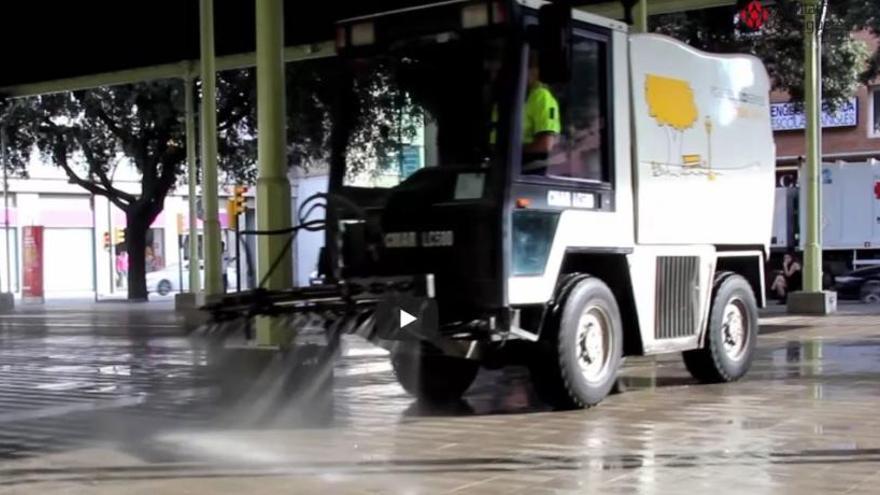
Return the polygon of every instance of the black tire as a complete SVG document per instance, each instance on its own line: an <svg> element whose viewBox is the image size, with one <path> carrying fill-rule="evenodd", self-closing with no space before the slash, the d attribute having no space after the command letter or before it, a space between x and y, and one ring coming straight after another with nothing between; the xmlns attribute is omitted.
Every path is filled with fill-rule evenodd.
<svg viewBox="0 0 880 495"><path fill-rule="evenodd" d="M401 342L398 347L391 355L391 362L395 376L402 387L411 395L422 401L438 403L454 401L460 399L475 380L479 370L479 363L475 361L446 356L432 346L425 343Z"/></svg>
<svg viewBox="0 0 880 495"><path fill-rule="evenodd" d="M683 359L687 369L694 378L703 383L717 383L737 381L749 370L754 356L758 333L758 310L756 300L750 284L742 276L730 273L720 273L716 278L705 341L702 348L684 352ZM740 335L732 335L731 330L739 334L731 323L733 317L740 318L745 325ZM730 305L734 305L738 316L731 316ZM741 338L746 340L739 344Z"/></svg>
<svg viewBox="0 0 880 495"><path fill-rule="evenodd" d="M876 304L880 303L880 281L874 280L869 280L863 284L860 290L860 301L866 304Z"/></svg>
<svg viewBox="0 0 880 495"><path fill-rule="evenodd" d="M617 303L612 292L605 283L596 278L587 278L577 283L566 298L555 328L547 328L535 360L531 365L532 380L537 394L546 402L557 409L574 409L594 406L603 400L615 386L622 361L623 347L622 321ZM581 363L590 366L587 345L590 333L579 334L579 327L582 323L582 316L587 323L592 318L597 318L593 324L603 335L601 342L602 359L592 379L587 377Z"/></svg>
<svg viewBox="0 0 880 495"><path fill-rule="evenodd" d="M157 286L157 293L161 296L166 296L171 292L173 288L171 282L163 279L159 283Z"/></svg>

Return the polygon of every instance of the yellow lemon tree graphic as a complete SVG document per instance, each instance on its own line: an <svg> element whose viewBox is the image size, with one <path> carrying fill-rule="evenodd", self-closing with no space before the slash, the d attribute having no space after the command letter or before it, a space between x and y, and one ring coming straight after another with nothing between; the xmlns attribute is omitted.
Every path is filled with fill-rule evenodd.
<svg viewBox="0 0 880 495"><path fill-rule="evenodd" d="M673 165L672 152L674 141L678 141L679 151L678 156L683 156L681 151L684 131L692 127L698 119L698 112L692 88L685 80L649 74L646 77L646 97L650 115L667 131L667 155L666 166ZM675 163L682 166L691 164Z"/></svg>

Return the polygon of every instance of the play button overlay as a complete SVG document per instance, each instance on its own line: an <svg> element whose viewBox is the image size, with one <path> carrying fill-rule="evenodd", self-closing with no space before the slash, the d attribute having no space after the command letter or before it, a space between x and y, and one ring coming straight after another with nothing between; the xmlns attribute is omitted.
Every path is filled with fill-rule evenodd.
<svg viewBox="0 0 880 495"><path fill-rule="evenodd" d="M377 305L374 313L375 329L375 337L388 340L399 340L422 339L437 332L439 319L436 302L432 299L396 293L389 293Z"/></svg>
<svg viewBox="0 0 880 495"><path fill-rule="evenodd" d="M399 315L399 328L403 328L417 320L417 318L404 310L400 308Z"/></svg>

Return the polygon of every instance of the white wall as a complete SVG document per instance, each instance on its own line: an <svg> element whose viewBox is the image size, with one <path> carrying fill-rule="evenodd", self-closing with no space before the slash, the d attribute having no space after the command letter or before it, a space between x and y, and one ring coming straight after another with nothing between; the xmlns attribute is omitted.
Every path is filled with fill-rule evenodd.
<svg viewBox="0 0 880 495"><path fill-rule="evenodd" d="M44 290L47 296L86 293L94 291L94 259L91 228L45 228L44 233L43 255L44 261Z"/></svg>
<svg viewBox="0 0 880 495"><path fill-rule="evenodd" d="M10 288L12 293L20 292L21 273L19 268L20 264L20 252L18 231L14 226L9 228L9 236L10 240L9 247L9 252L10 256L8 265L12 275L12 280L7 278L7 263L6 234L5 230L0 224L0 292L7 292L7 288Z"/></svg>
<svg viewBox="0 0 880 495"><path fill-rule="evenodd" d="M315 232L302 231L297 235L295 256L296 276L295 283L300 286L308 285L311 273L317 269L318 258L320 249L324 244L324 231ZM296 207L297 217L304 201L314 194L320 192L326 192L328 185L328 175L319 175L318 176L304 177L297 178L294 185L296 189ZM324 219L323 209L317 209L309 219Z"/></svg>

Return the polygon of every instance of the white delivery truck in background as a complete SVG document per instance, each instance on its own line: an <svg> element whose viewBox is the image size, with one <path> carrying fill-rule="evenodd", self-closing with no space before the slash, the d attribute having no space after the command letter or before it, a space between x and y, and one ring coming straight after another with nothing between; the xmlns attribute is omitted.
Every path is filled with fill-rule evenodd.
<svg viewBox="0 0 880 495"><path fill-rule="evenodd" d="M821 177L821 226L823 257L824 285L829 288L834 287L834 278L852 270L880 264L880 161L870 159L864 162L845 162L823 163ZM805 208L805 197L799 193L803 188L804 174L799 173L797 181L776 189L772 245L771 267L781 267L782 254L788 251L803 252L804 216L800 214Z"/></svg>
<svg viewBox="0 0 880 495"><path fill-rule="evenodd" d="M822 241L824 249L849 251L870 250L880 247L880 162L873 160L863 163L850 163L840 162L823 164L821 178L821 212ZM799 217L799 225L802 232L805 228L803 216ZM803 177L800 181L803 190Z"/></svg>
<svg viewBox="0 0 880 495"><path fill-rule="evenodd" d="M328 194L314 199L327 201L326 248L322 255L321 284L282 291L237 294L209 307L219 322L241 315L298 313L333 314L332 333L354 332L390 349L395 374L406 391L427 400L457 399L470 387L479 368L521 364L529 366L537 392L558 407L585 407L599 403L614 386L624 356L682 352L689 372L702 381L735 381L750 367L758 335L758 307L765 302L763 269L769 253L774 199L775 152L769 110L770 81L761 61L749 55L711 55L659 34L631 34L625 24L555 4L512 0L435 2L338 21L334 72L339 94L333 110ZM382 117L356 119L373 111L347 92L380 77L376 91L400 96L401 110L424 120L424 154L418 168L372 181L350 136L383 124ZM541 156L534 157L536 126L556 144Z"/></svg>

